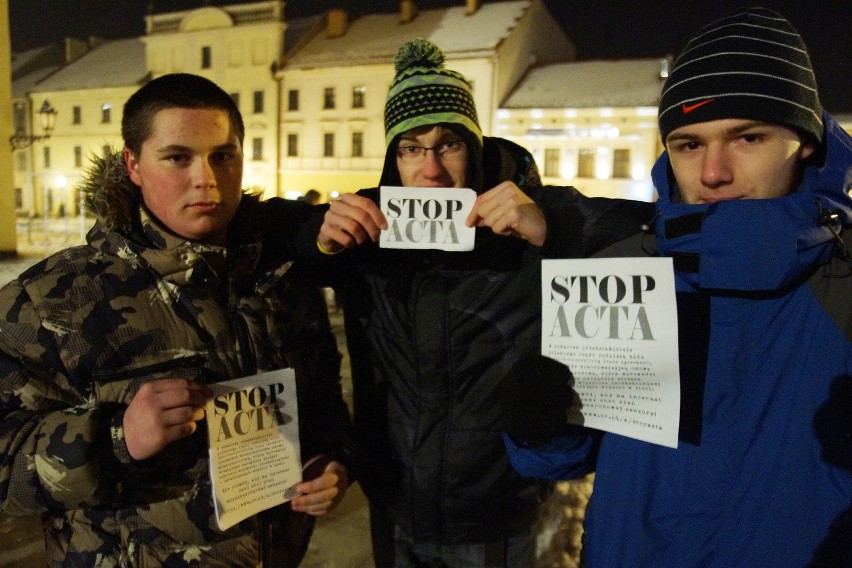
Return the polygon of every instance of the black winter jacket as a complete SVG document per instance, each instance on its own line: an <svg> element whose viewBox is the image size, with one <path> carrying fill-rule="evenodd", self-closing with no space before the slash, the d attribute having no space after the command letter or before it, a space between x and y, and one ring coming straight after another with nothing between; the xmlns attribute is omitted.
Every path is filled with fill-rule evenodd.
<svg viewBox="0 0 852 568"><path fill-rule="evenodd" d="M366 467L359 473L362 486L374 505L385 507L393 520L419 542L465 543L495 540L512 531L512 522L527 523L546 485L520 477L510 467L502 441L501 407L497 395L498 383L519 356L539 343L538 273L540 257L534 249L519 239L495 235L489 230L478 230L475 249L469 252L387 250L371 244L355 249L338 290L344 305L348 343L353 372L356 433L365 451ZM508 142L485 139L492 156L513 159L511 178L519 183L537 178L531 156L524 150ZM364 190L361 194L378 200L377 190Z"/></svg>
<svg viewBox="0 0 852 568"><path fill-rule="evenodd" d="M391 518L418 542L463 543L492 541L530 526L543 493L550 488L544 482L520 478L509 465L502 439L503 422L498 390L504 375L523 354L540 350L540 262L542 253L578 256L599 237L583 234L583 219L595 219L599 228L609 209L602 204L595 212L582 210L587 201L572 188L542 188L532 157L525 149L502 139L484 138L485 190L504 180L513 180L541 204L552 228L542 250L516 238L496 235L488 229L478 229L473 252L387 250L370 243L334 258L337 291L344 307L347 338L352 368L356 434L364 451L358 476L372 504L386 509ZM378 200L378 189L360 191L361 195Z"/></svg>

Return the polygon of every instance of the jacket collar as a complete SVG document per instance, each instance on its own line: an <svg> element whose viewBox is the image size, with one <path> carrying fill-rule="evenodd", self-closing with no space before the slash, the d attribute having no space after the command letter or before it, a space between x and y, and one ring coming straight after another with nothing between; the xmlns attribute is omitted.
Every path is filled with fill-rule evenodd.
<svg viewBox="0 0 852 568"><path fill-rule="evenodd" d="M653 168L652 177L658 192L656 234L660 255L673 257L679 281L677 289L684 291L697 288L739 291L764 291L779 290L801 280L819 264L827 262L838 246L844 246L839 233L852 225L852 198L846 193L852 184L852 140L829 115L825 113L826 133L825 159L823 167L807 166L799 190L787 196L771 199L726 201L712 204L688 205L672 202L674 189L668 153L664 152Z"/></svg>

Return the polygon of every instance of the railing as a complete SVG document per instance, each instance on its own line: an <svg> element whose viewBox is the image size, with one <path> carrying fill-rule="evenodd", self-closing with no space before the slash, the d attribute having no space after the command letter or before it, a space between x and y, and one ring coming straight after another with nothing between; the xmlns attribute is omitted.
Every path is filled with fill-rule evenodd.
<svg viewBox="0 0 852 568"><path fill-rule="evenodd" d="M86 234L93 224L95 219L89 217L64 215L59 217L46 218L42 217L19 217L16 222L17 249L19 253L46 256L60 249L85 243Z"/></svg>

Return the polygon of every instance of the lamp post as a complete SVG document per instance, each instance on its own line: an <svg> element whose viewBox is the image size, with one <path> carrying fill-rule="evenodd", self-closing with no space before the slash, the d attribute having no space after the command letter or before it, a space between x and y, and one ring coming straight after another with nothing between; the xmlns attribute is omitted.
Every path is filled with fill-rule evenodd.
<svg viewBox="0 0 852 568"><path fill-rule="evenodd" d="M54 128L57 112L52 106L46 98L37 113L40 124L45 134L42 136L35 136L24 132L25 127L22 121L16 124L17 127L15 132L10 138L10 143L13 151L29 148L34 142L49 139ZM45 183L44 192L45 238L47 246L48 239L46 229L47 218L48 212L47 207L48 193L49 189ZM32 244L32 229L33 213L31 204L31 210L27 222L27 238L29 243ZM34 205L36 199L35 176L31 171L30 175L33 204Z"/></svg>
<svg viewBox="0 0 852 568"><path fill-rule="evenodd" d="M17 150L27 148L35 142L48 139L54 129L57 112L50 104L46 98L37 114L42 128L45 132L45 136L35 136L23 133L22 129L18 129L10 138L10 143L13 150Z"/></svg>

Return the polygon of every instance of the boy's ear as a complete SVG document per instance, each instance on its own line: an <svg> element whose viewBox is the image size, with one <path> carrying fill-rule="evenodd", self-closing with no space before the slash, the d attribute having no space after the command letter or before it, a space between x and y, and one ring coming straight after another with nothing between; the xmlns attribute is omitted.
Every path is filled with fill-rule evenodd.
<svg viewBox="0 0 852 568"><path fill-rule="evenodd" d="M805 141L803 139L800 149L800 159L804 160L810 157L815 152L816 148L815 144L813 142Z"/></svg>
<svg viewBox="0 0 852 568"><path fill-rule="evenodd" d="M138 159L135 155L129 148L125 147L123 151L123 158L131 181L137 185L141 185L138 170Z"/></svg>

